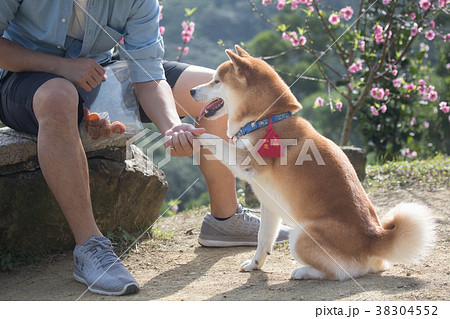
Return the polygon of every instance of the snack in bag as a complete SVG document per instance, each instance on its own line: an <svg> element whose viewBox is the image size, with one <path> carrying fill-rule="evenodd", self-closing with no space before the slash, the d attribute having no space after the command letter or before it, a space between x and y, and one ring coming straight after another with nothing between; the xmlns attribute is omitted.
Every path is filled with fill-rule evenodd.
<svg viewBox="0 0 450 319"><path fill-rule="evenodd" d="M79 89L78 91L83 101L83 108L84 114L83 121L80 126L80 133L84 144L90 144L122 134L133 135L144 129L140 120L139 105L135 92L134 84L131 77L131 73L128 62L124 61L117 61L105 67L106 80L101 83L94 89L89 92Z"/></svg>

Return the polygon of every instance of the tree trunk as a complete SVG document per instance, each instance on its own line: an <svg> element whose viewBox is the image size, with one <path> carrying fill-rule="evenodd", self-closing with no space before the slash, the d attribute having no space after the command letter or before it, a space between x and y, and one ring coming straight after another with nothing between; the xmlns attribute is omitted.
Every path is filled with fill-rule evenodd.
<svg viewBox="0 0 450 319"><path fill-rule="evenodd" d="M343 129L341 139L340 146L345 146L348 142L350 135L351 128L353 119L353 116L355 112L355 109L351 106L350 105L347 109L347 111Z"/></svg>

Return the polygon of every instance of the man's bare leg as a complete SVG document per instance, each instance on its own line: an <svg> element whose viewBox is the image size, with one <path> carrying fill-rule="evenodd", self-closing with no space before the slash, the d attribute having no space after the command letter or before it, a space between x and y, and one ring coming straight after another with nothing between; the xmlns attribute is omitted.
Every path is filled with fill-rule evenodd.
<svg viewBox="0 0 450 319"><path fill-rule="evenodd" d="M86 156L79 136L77 119L78 115L78 94L73 84L63 78L56 78L46 82L36 91L33 101L33 110L39 123L38 142L38 160L45 179L50 189L54 195L64 214L74 235L77 245L85 243L90 237L102 235L95 222L92 209L89 185L89 176Z"/></svg>
<svg viewBox="0 0 450 319"><path fill-rule="evenodd" d="M233 215L236 211L238 205L236 195L236 181L231 171L218 161L207 160L202 156L200 163L200 169L205 179L209 191L211 208L211 214L217 218L227 218ZM189 66L180 76L173 89L173 93L177 106L177 111L180 116L193 116L196 120L201 110L204 105L194 101L190 93L190 89L196 86L211 81L214 71L210 69L194 66ZM213 134L227 140L226 132L227 128L227 117L225 116L213 121L211 121L203 118L196 126L205 128L207 133Z"/></svg>

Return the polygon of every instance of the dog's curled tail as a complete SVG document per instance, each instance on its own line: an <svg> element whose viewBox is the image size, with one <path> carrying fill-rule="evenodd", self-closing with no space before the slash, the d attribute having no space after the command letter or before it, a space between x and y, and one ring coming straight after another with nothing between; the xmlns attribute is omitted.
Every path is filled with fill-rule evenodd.
<svg viewBox="0 0 450 319"><path fill-rule="evenodd" d="M421 258L427 255L432 247L435 239L435 235L434 224L428 208L422 205L414 203L401 203L390 210L387 216L382 221L383 230L380 237L376 242L376 254L380 257L387 260L392 263L408 264L416 262Z"/></svg>

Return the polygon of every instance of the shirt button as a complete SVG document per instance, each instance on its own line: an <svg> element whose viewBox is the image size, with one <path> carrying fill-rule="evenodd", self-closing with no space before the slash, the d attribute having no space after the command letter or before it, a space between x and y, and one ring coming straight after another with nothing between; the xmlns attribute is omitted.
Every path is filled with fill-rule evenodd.
<svg viewBox="0 0 450 319"><path fill-rule="evenodd" d="M66 19L64 18L61 20L64 24L66 21Z"/></svg>
<svg viewBox="0 0 450 319"><path fill-rule="evenodd" d="M61 49L61 46L58 45L57 48L60 49Z"/></svg>

